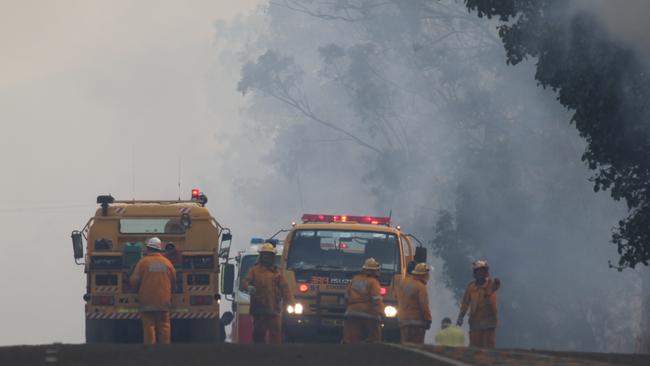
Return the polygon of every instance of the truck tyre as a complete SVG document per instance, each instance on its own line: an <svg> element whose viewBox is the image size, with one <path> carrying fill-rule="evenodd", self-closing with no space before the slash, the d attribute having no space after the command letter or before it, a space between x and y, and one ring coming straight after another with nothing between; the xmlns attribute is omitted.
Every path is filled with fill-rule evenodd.
<svg viewBox="0 0 650 366"><path fill-rule="evenodd" d="M116 342L115 335L115 320L95 319L85 319L85 333L86 343L112 343Z"/></svg>

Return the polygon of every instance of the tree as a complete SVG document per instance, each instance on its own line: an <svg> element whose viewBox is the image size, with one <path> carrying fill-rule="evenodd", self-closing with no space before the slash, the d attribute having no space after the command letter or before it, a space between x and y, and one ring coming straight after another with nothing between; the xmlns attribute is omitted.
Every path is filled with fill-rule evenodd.
<svg viewBox="0 0 650 366"><path fill-rule="evenodd" d="M620 255L618 268L633 267L640 263L647 265L650 258L650 132L648 128L650 78L633 50L612 39L594 17L582 13L566 14L568 6L564 1L501 0L493 1L466 0L467 7L477 12L480 17L498 17L503 23L497 27L507 53L508 64L517 64L528 58L537 59L535 79L542 85L557 92L559 102L574 113L570 119L587 143L582 159L594 173L592 179L595 191L609 190L613 199L626 201L629 216L619 221L612 237Z"/></svg>

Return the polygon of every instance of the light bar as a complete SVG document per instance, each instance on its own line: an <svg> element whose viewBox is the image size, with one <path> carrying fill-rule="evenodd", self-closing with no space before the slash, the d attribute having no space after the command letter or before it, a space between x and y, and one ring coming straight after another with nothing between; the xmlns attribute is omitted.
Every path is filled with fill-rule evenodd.
<svg viewBox="0 0 650 366"><path fill-rule="evenodd" d="M303 223L310 222L328 222L347 223L345 222L356 223L368 224L377 225L390 225L391 218L389 217L359 216L341 215L308 214L304 214L302 217Z"/></svg>

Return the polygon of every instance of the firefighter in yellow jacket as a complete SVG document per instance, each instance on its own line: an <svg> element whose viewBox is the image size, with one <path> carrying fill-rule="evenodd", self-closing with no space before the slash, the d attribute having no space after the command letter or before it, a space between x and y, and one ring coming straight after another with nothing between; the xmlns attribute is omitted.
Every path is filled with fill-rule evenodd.
<svg viewBox="0 0 650 366"><path fill-rule="evenodd" d="M163 250L160 238L154 237L146 240L146 254L136 265L129 279L131 285L138 289L138 296L142 318L144 342L146 344L169 344L171 336L170 311L173 290L175 285L176 272L171 262L160 254Z"/></svg>
<svg viewBox="0 0 650 366"><path fill-rule="evenodd" d="M496 329L498 324L497 291L500 287L500 280L497 278L491 278L489 274L489 266L487 261L483 260L477 260L472 264L474 281L470 282L467 287L463 297L456 325L461 326L466 314L469 310L470 344L471 347L495 348L496 342Z"/></svg>
<svg viewBox="0 0 650 366"><path fill-rule="evenodd" d="M397 293L398 297L398 316L400 328L401 343L410 343L423 344L426 330L430 329L432 320L430 309L426 284L429 278L429 267L424 263L419 263L415 267L410 276L408 276L401 282Z"/></svg>
<svg viewBox="0 0 650 366"><path fill-rule="evenodd" d="M361 273L353 277L347 289L346 294L347 305L345 316L343 334L343 343L377 342L381 341L381 315L385 309L380 291L380 284L378 280L380 268L380 264L373 258L369 258L364 263Z"/></svg>
<svg viewBox="0 0 650 366"><path fill-rule="evenodd" d="M288 284L281 271L275 264L275 247L269 243L265 243L259 248L259 260L246 274L243 285L251 297L250 304L250 312L253 317L253 339L255 343L266 343L268 334L269 343L277 344L281 343L281 318L283 306L295 303Z"/></svg>

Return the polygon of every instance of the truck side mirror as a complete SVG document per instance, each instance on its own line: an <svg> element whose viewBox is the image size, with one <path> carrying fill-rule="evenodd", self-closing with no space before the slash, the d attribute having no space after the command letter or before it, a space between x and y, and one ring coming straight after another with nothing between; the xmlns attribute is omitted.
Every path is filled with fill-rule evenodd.
<svg viewBox="0 0 650 366"><path fill-rule="evenodd" d="M414 259L416 263L426 263L427 261L427 248L420 246L419 246L415 248L415 252Z"/></svg>
<svg viewBox="0 0 650 366"><path fill-rule="evenodd" d="M232 233L231 235L230 231L227 231L222 234L221 239L221 247L218 253L219 258L225 259L227 260L229 256L232 238ZM226 242L228 242L228 246L223 245Z"/></svg>
<svg viewBox="0 0 650 366"><path fill-rule="evenodd" d="M83 258L84 256L83 243L82 233L76 230L72 232L71 236L73 248L73 252L75 261L76 261Z"/></svg>
<svg viewBox="0 0 650 366"><path fill-rule="evenodd" d="M182 226L186 229L187 229L191 228L192 222L190 215L186 213L185 213L181 215L180 222Z"/></svg>
<svg viewBox="0 0 650 366"><path fill-rule="evenodd" d="M225 263L221 265L221 293L225 295L234 295L235 270L235 264Z"/></svg>

